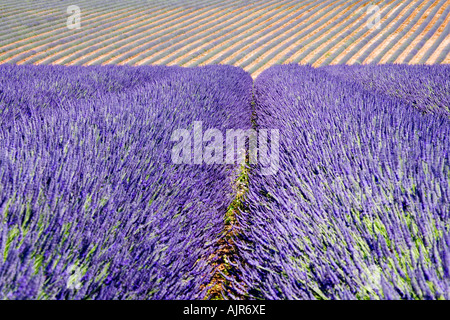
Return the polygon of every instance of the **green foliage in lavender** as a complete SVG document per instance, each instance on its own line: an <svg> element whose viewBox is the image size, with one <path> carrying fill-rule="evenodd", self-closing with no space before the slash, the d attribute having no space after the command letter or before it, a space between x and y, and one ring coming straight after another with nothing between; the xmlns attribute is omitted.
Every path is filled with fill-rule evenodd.
<svg viewBox="0 0 450 320"><path fill-rule="evenodd" d="M253 298L276 299L450 299L450 165L448 151L450 147L450 123L445 115L429 113L424 114L401 99L378 94L355 83L346 83L320 69L296 65L272 66L256 79L254 87L256 122L260 128L278 128L280 132L280 167L276 175L262 177L260 165L252 165L249 172L249 189L238 217L241 237L236 241L242 258L242 282L235 282L235 289Z"/></svg>
<svg viewBox="0 0 450 320"><path fill-rule="evenodd" d="M200 299L206 295L206 286L214 273L208 259L217 249L217 241L223 230L223 221L227 208L233 200L232 181L238 165L175 165L170 158L173 143L169 141L173 130L191 127L193 121L203 121L203 128L249 128L250 124L252 78L242 70L227 66L204 67L189 69L177 67L73 67L0 65L0 299Z"/></svg>

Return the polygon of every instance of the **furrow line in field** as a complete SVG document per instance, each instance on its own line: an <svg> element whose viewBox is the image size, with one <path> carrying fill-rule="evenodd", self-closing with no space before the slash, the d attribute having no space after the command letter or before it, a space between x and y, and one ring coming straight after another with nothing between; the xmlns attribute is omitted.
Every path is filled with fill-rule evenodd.
<svg viewBox="0 0 450 320"><path fill-rule="evenodd" d="M318 67L323 60L331 55L331 50L337 45L342 42L351 35L356 33L359 29L366 21L366 11L362 8L356 11L358 12L353 15L351 20L349 20L347 25L343 26L335 33L328 35L327 39L321 43L318 47L305 57L301 62L302 63L310 64ZM379 1L372 4L381 5L382 0ZM283 62L286 60L282 60Z"/></svg>
<svg viewBox="0 0 450 320"><path fill-rule="evenodd" d="M450 24L447 24L444 31L441 33L441 37L445 37L444 38L441 45L435 50L426 63L429 64L438 64L442 63L442 59L440 59L440 57L444 57L446 50L450 45L450 37L448 36L450 33Z"/></svg>
<svg viewBox="0 0 450 320"><path fill-rule="evenodd" d="M448 39L449 35L448 30L449 30L450 16L450 5L441 17L436 23L437 28L430 39L427 42L420 52L420 50L417 56L417 59L420 57L419 64L427 63L428 59L430 58L432 54L442 42L446 38ZM414 58L412 64L416 63L416 61ZM443 19L442 23L439 22ZM421 57L421 51L423 54ZM445 21L444 19L445 16Z"/></svg>
<svg viewBox="0 0 450 320"><path fill-rule="evenodd" d="M328 1L324 3L316 2L316 5L308 9L305 14L299 17L297 23L290 23L289 26L288 32L284 34L279 34L279 36L271 39L266 43L258 47L252 46L253 50L239 60L238 65L245 69L250 70L252 66L256 64L260 61L269 59L281 47L288 43L292 44L293 40L297 37L300 32L306 28L319 24L320 19L323 15L327 16L336 9L345 5L345 1Z"/></svg>
<svg viewBox="0 0 450 320"><path fill-rule="evenodd" d="M193 59L188 60L188 56L183 60L182 65L189 63L187 66L194 66L211 57L216 53L219 46L223 46L232 41L237 37L242 36L242 33L235 32L231 32L223 41L215 41L209 44L207 49L202 52L198 52L194 55ZM268 32L264 34L259 37L259 41L263 41L267 38L271 39L274 33L279 32L280 28L286 24L286 19L289 19L289 21L295 20L301 13L300 13L308 4L301 3L294 6L291 13L287 15L282 17L277 23L265 31ZM252 44L256 44L256 41L251 37L247 37L245 43L242 44L241 49L242 50L236 51L226 58L231 59L238 57L245 56L245 54L248 49ZM234 65L236 63L230 62L226 62L226 63ZM222 63L225 63L223 60Z"/></svg>
<svg viewBox="0 0 450 320"><path fill-rule="evenodd" d="M395 30L399 22L400 22L409 14L414 11L415 5L415 1L411 1L410 3L406 5L401 8L393 19L389 21L387 25L379 30L373 28L375 34L366 45L360 48L353 56L348 59L348 64L362 63L365 57L371 55L379 46L383 42L384 38L388 36L387 30L391 31Z"/></svg>
<svg viewBox="0 0 450 320"><path fill-rule="evenodd" d="M195 14L195 10L186 11L182 9L173 9L163 13L161 18L159 18L160 15L154 17L150 20L144 17L143 21L138 23L136 29L127 25L124 29L116 30L113 34L113 36L109 35L97 45L99 47L94 50L89 52L84 51L80 52L74 52L79 56L72 62L76 63L84 59L88 60L91 59L90 64L96 64L96 62L108 56L108 57L114 52L126 46L130 46L139 41L147 34L151 34L153 32L163 32L168 25L173 26L179 18L183 17L185 18ZM59 59L63 61L64 57ZM153 19L157 17L157 21ZM182 24L181 20L178 24ZM195 19L191 17L190 19Z"/></svg>
<svg viewBox="0 0 450 320"><path fill-rule="evenodd" d="M274 39L270 39L269 41L263 41L253 44L253 40L258 38L255 38L253 34L250 38L241 40L246 44L246 48L249 48L243 52L247 53L244 55L236 55L230 60L228 54L219 54L217 58L212 63L218 63L231 62L236 65L241 65L236 62L243 58L248 59L253 57L256 55L266 52L267 47L271 47L275 46ZM328 3L338 3L338 0L333 0L325 3L315 2L311 4L303 10L297 18L287 26L281 30L289 30L288 34L284 34L284 37L287 38L293 33L295 32L295 28L300 24L304 25L310 20L311 20L326 7ZM210 60L215 57L212 57ZM234 44L236 45L240 43Z"/></svg>
<svg viewBox="0 0 450 320"><path fill-rule="evenodd" d="M396 42L393 46L380 61L380 63L393 63L415 37L421 25L425 22L427 18L435 8L437 12L437 7L440 2L444 2L448 0L434 0L434 2L430 3L426 9L417 21L407 33Z"/></svg>
<svg viewBox="0 0 450 320"><path fill-rule="evenodd" d="M317 1L313 1L309 2L300 4L302 5L297 5L295 10L293 10L292 14L288 16L289 20L277 21L275 25L269 29L270 31L266 33L259 37L255 37L253 36L247 39L240 50L230 55L221 61L224 63L229 63L239 65L249 58L250 56L255 50L264 48L273 44L276 40L277 36L284 33L284 31L292 30L297 24L297 20L302 18L308 10L317 6Z"/></svg>
<svg viewBox="0 0 450 320"><path fill-rule="evenodd" d="M380 18L379 25L380 31L374 28L373 29L369 28L365 25L355 37L353 37L353 42L347 47L338 55L334 59L330 64L345 64L349 59L357 54L362 48L366 46L370 43L371 39L381 32L396 16L403 8L407 6L407 4L397 0L397 1L389 6L389 10L380 12Z"/></svg>
<svg viewBox="0 0 450 320"><path fill-rule="evenodd" d="M114 29L110 32L105 32L103 31L98 34L86 37L83 41L75 46L66 46L63 51L59 51L55 50L51 55L45 58L42 62L48 62L54 64L66 64L71 65L84 58L95 54L102 50L109 48L119 41L126 41L137 29L145 28L153 26L164 25L163 21L172 21L172 19L177 13L181 15L181 11L163 10L152 10L150 14L142 14L142 12L135 13L137 17L123 22L119 24L115 23L111 25L108 29Z"/></svg>
<svg viewBox="0 0 450 320"><path fill-rule="evenodd" d="M322 44L341 31L353 23L363 14L363 7L367 5L367 2L358 1L343 10L334 17L324 26L318 29L308 38L302 42L301 46L294 47L291 51L293 53L287 61L289 63L291 62L303 64L307 57L319 49Z"/></svg>
<svg viewBox="0 0 450 320"><path fill-rule="evenodd" d="M55 25L50 23L46 25L44 29L39 34L35 34L26 38L18 40L12 43L9 43L1 48L0 49L6 49L10 46L25 42L22 46L12 48L10 51L18 50L25 46L29 45L30 41L36 38L41 38L41 40L45 40L45 42L43 41L32 44L36 45L43 44L45 45L52 36L61 37L66 34L70 34L73 33L72 30L68 29L66 24L66 20L60 22L61 26L56 28ZM84 23L93 21L108 15L112 17L118 12L127 10L124 8L118 10L115 12L111 12L105 13L98 15L97 11L88 12L88 13L84 15ZM9 53L7 51L2 53ZM48 35L48 37L44 37Z"/></svg>
<svg viewBox="0 0 450 320"><path fill-rule="evenodd" d="M431 37L434 32L432 30L441 16L444 12L447 7L443 6L438 8L434 15L432 17L431 21L429 21L421 32L411 43L399 57L396 61L396 63L402 63L409 64L414 57L420 50L420 48L424 46L428 38ZM448 1L445 2L448 3Z"/></svg>
<svg viewBox="0 0 450 320"><path fill-rule="evenodd" d="M232 19L227 21L227 25L221 30L219 30L219 36L211 39L211 34L204 38L201 45L194 43L190 43L189 45L182 48L174 55L169 56L157 61L156 63L167 63L173 65L179 64L183 65L182 61L189 62L196 58L201 52L207 50L204 48L209 46L215 41L222 43L228 39L233 33L238 34L242 34L242 29L247 28L247 31L254 26L261 17L257 19L253 19L253 17L259 15L262 9L255 9L250 14L241 18L241 15L246 12L241 12ZM266 10L267 6L262 8ZM268 1L267 3L272 3Z"/></svg>
<svg viewBox="0 0 450 320"><path fill-rule="evenodd" d="M405 33L411 29L411 28L417 21L420 18L427 7L425 2L421 2L417 7L413 7L396 22L391 28L386 31L377 43L379 45L373 50L368 49L363 55L358 58L358 63L366 64L370 63L375 64L379 62L387 53L399 39L403 37Z"/></svg>
<svg viewBox="0 0 450 320"><path fill-rule="evenodd" d="M23 5L22 7L6 8L1 8L3 18L4 17L6 17L14 15L22 14L24 11ZM52 8L43 8L42 4L37 2L29 5L27 5L26 12L30 12L38 10L52 10Z"/></svg>
<svg viewBox="0 0 450 320"><path fill-rule="evenodd" d="M109 39L113 34L121 32L117 28L123 25L127 26L131 23L139 19L144 19L141 11L133 14L120 17L110 23L104 24L104 28L99 28L99 30L90 33L85 37L81 37L62 44L58 44L49 48L48 50L42 51L21 61L17 64L24 63L46 64L51 63L57 64L61 61L69 59L78 52L84 49L79 47L89 47L84 50L91 50L93 46L99 46L105 41L99 41L99 39L105 38ZM154 10L151 16L157 17L166 14L166 10L160 14L160 10ZM114 29L113 33L108 30Z"/></svg>
<svg viewBox="0 0 450 320"><path fill-rule="evenodd" d="M327 51L322 51L322 54L319 53L316 59L314 64L317 66L332 64L335 59L344 52L348 52L352 47L356 45L363 35L368 34L367 27L367 19L362 18L358 23L348 30L340 37L336 39L326 47ZM380 10L380 18L387 14L391 11L395 9L396 4L400 2L399 0L386 0L381 4L379 4Z"/></svg>
<svg viewBox="0 0 450 320"><path fill-rule="evenodd" d="M440 55L437 61L437 63L448 64L450 64L450 44L448 44L444 49Z"/></svg>
<svg viewBox="0 0 450 320"><path fill-rule="evenodd" d="M357 59L357 63L367 64L369 63L373 64L377 64L384 57L388 57L387 52L397 43L400 38L404 37L405 33L409 31L412 27L422 15L427 8L426 3L424 2L415 8L413 6L406 14L402 15L400 19L392 26L392 28L384 32L383 36L373 45L374 50L370 50L370 48L365 52Z"/></svg>
<svg viewBox="0 0 450 320"><path fill-rule="evenodd" d="M0 44L4 39L8 39L19 36L25 31L30 32L30 28L37 31L35 23L40 25L37 20L44 20L49 17L52 17L55 13L59 13L54 9L49 9L41 11L36 10L24 11L14 15L10 15L4 12L1 12L0 17ZM14 30L17 29L24 28L25 26L29 28L22 30Z"/></svg>
<svg viewBox="0 0 450 320"><path fill-rule="evenodd" d="M140 41L143 37L143 33L148 34L153 29L162 30L161 35L166 37L169 33L167 29L161 28L166 25L170 26L172 28L174 27L174 23L178 24L182 23L192 28L194 27L188 24L189 21L194 20L197 25L201 25L201 22L208 19L208 17L201 19L201 17L195 15L191 17L190 16L191 15L196 13L196 11L192 11L192 12L178 22L176 21L179 19L172 19L163 24L152 22L154 28L145 30L138 34L132 37L137 37L137 39L130 43L129 38L127 38L127 44L120 48L131 47L133 43ZM111 55L113 55L117 51L121 49L117 47L117 43L118 42L114 41L106 47L102 47L86 55L81 55L75 60L71 62L71 64L84 65L98 64L101 59L105 57L111 59ZM217 2L218 5L214 6L209 6L201 10L211 9L208 11L202 13L202 17L212 11L212 16L218 15L220 10L220 4ZM112 51L110 50L106 51L110 46L115 47ZM89 58L92 54L97 54L97 56ZM187 13L183 9L180 13L181 14ZM102 55L98 55L98 54L102 50ZM186 19L187 16L191 18ZM168 18L164 19L168 21ZM152 35L154 38L155 34ZM103 51L105 54L103 55Z"/></svg>
<svg viewBox="0 0 450 320"><path fill-rule="evenodd" d="M59 40L64 42L67 38L74 37L78 38L80 34L89 34L89 30L74 30L68 29L65 23L61 27L53 30L53 31L46 33L46 35L50 34L52 35L43 39L42 40L43 35L36 35L27 40L28 43L32 39L38 38L42 39L28 44L25 44L19 48L15 48L8 51L2 54L2 56L8 55L9 56L2 61L4 62L9 62L14 59L18 59L20 60L26 58L28 53L31 51L37 52L39 50L45 48L51 48L51 46L58 43ZM104 21L105 21L109 18L114 17L118 14L114 12L100 15L84 21L84 23L95 20L97 22L92 25L100 30L100 28L105 25ZM132 11L124 11L127 9L123 9L124 13L120 16L125 16ZM98 19L102 17L105 19L99 22ZM58 31L65 30L62 32Z"/></svg>
<svg viewBox="0 0 450 320"><path fill-rule="evenodd" d="M208 15L201 20L197 20L193 23L188 25L186 30L182 30L182 32L178 32L178 30L174 30L171 35L165 34L164 40L161 39L155 46L150 45L148 42L143 45L144 50L134 54L130 57L120 62L122 64L142 65L149 64L165 54L170 54L177 49L182 48L187 39L197 39L201 38L200 34L213 30L218 23L220 25L224 22L226 22L229 16L237 11L247 8L252 5L245 5L244 7L238 8L219 8L214 13L214 15ZM219 16L218 20L214 21L216 16Z"/></svg>
<svg viewBox="0 0 450 320"><path fill-rule="evenodd" d="M282 9L277 7L277 9L270 9L270 13L270 17L264 17L261 23L261 17L256 19L252 19L253 16L260 14L262 9L256 12L252 13L250 17L244 19L249 23L244 25L248 28L245 30L252 33L255 28L262 23L266 23L272 19L281 19L282 15L286 14L286 11ZM206 37L195 37L199 39L192 43L197 44L198 42L203 41L207 43L213 41L218 38L211 34ZM155 62L156 64L155 58L151 60L146 62ZM239 19L232 23L234 24L239 23ZM245 27L243 26L239 26L239 31ZM219 29L215 31L217 33L224 30ZM182 47L177 50L182 50L186 47ZM265 8L264 12L269 9ZM225 27L229 28L229 24ZM161 63L165 63L162 60ZM181 57L186 57L185 55ZM280 4L279 3L274 4ZM191 46L191 44L188 45ZM228 30L230 29L225 29Z"/></svg>
<svg viewBox="0 0 450 320"><path fill-rule="evenodd" d="M200 10L201 14L200 17L192 13L186 16L190 18L179 21L173 20L169 25L169 27L156 26L156 30L145 30L131 37L132 41L129 39L124 40L123 46L117 46L112 52L108 50L102 51L102 55L97 57L95 60L90 62L92 64L108 64L112 63L117 64L126 64L126 61L122 63L121 62L128 59L134 55L139 53L140 51L151 43L151 45L155 45L159 42L163 41L170 37L173 37L174 33L180 32L179 29L191 26L192 28L191 20L200 19L210 11L215 8L219 8L220 4L216 0L214 8L205 8Z"/></svg>
<svg viewBox="0 0 450 320"><path fill-rule="evenodd" d="M241 65L244 69L252 74L265 67L266 62L275 60L279 57L284 54L284 50L288 48L290 51L294 47L302 43L308 36L312 32L325 25L327 21L329 21L330 16L336 13L348 4L345 0L340 2L334 3L320 9L319 11L312 15L307 17L304 24L294 30L295 33L281 41L277 40L271 48L260 55L255 59L248 59L243 63ZM308 24L311 19L313 22Z"/></svg>
<svg viewBox="0 0 450 320"><path fill-rule="evenodd" d="M264 24L260 26L257 26L252 29L253 32L246 31L245 33L233 33L227 40L223 41L216 41L212 43L210 49L196 58L196 59L185 66L189 66L224 63L225 59L231 55L232 57L240 52L237 47L239 43L241 46L246 46L250 43L252 43L255 38L255 33L260 31L265 28ZM266 15L261 15L261 18L265 19ZM282 4L288 3L287 1ZM235 63L229 63L235 65Z"/></svg>

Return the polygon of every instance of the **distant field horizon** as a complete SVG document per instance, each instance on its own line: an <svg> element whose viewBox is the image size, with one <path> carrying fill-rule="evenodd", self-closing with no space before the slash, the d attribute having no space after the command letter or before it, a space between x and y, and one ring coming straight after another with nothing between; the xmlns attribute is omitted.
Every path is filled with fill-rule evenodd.
<svg viewBox="0 0 450 320"><path fill-rule="evenodd" d="M29 64L96 65L114 64L121 65L170 65L191 66L217 64L227 64L240 67L251 74L253 78L272 65L296 63L317 66L340 64L450 64L450 4L447 0L425 1L261 1L210 1L200 0L189 3L182 1L103 1L50 1L34 2L0 1L0 63Z"/></svg>

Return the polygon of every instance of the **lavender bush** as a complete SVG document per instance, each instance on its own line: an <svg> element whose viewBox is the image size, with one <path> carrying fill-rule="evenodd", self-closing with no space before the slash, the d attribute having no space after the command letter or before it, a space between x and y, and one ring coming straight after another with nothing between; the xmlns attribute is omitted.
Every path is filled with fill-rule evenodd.
<svg viewBox="0 0 450 320"><path fill-rule="evenodd" d="M231 286L225 297L264 299L450 299L450 184L449 141L450 70L449 66L330 66L316 69L297 65L275 66L263 72L254 82L245 71L229 66L212 66L196 68L166 67L84 67L0 65L0 299L204 299L216 271L214 262L229 238L225 228L226 212L231 207L238 211L233 231L236 254L231 260L236 272L224 274ZM252 164L243 173L238 165L176 165L171 160L171 135L175 129L192 129L193 121L202 121L204 129L250 129L280 129L280 167L275 175L264 175L260 164ZM237 177L245 182L242 201L234 185Z"/></svg>
<svg viewBox="0 0 450 320"><path fill-rule="evenodd" d="M196 120L202 120L204 128L246 128L250 126L250 102L252 83L250 76L238 68L223 66L184 69L177 67L89 67L17 66L1 65L0 78L0 299L191 299L204 297L213 273L210 258L218 249L226 209L234 198L232 185L237 165L174 165L170 159L171 147L170 137L174 128L188 128Z"/></svg>
<svg viewBox="0 0 450 320"><path fill-rule="evenodd" d="M323 67L328 73L337 76L346 83L359 83L367 90L373 91L379 95L389 95L400 99L414 106L423 112L437 112L446 114L450 116L450 66L446 65L416 65L412 66L402 65L373 65L363 66L353 65L351 66L342 65L338 66L327 66Z"/></svg>

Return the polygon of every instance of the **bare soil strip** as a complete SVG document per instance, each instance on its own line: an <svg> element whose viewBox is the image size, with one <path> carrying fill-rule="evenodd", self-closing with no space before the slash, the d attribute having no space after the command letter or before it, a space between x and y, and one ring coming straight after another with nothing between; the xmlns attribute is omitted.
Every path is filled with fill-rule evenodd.
<svg viewBox="0 0 450 320"><path fill-rule="evenodd" d="M237 282L242 287L246 287L244 283L240 280L241 273L236 267L238 260L242 263L238 249L234 243L234 239L239 238L238 225L236 216L240 210L244 210L242 203L243 198L248 189L248 169L242 169L241 175L236 182L236 197L228 209L224 221L224 229L222 237L218 243L218 250L208 259L213 266L215 271L211 282L206 286L208 290L205 300L222 300L230 294L235 298L242 300L247 299L246 295L236 291L232 282ZM223 274L234 280L232 281L226 279Z"/></svg>
<svg viewBox="0 0 450 320"><path fill-rule="evenodd" d="M434 52L427 61L426 64L434 64L438 61L437 60L441 54L446 48L450 46L450 36L447 36L437 49ZM443 25L440 27L444 29L446 27ZM448 62L442 61L444 62L442 63L450 63Z"/></svg>
<svg viewBox="0 0 450 320"><path fill-rule="evenodd" d="M0 38L0 42L4 42L11 38L13 33L16 33L16 36L18 36L29 33L30 29L22 30L13 30L23 26L26 22L24 24L24 19L31 20L32 18L43 21L47 18L51 17L58 12L54 9L47 9L49 10L38 11L32 10L20 12L16 14L11 14L7 12L1 11L0 18L7 18L1 22L0 26L8 26L8 33L1 34ZM44 25L39 24L38 28L31 31L37 31L45 27L45 23ZM16 21L12 24L8 24L9 21ZM13 44L12 42L7 45ZM17 42L21 40L17 40Z"/></svg>
<svg viewBox="0 0 450 320"><path fill-rule="evenodd" d="M1 16L7 17L11 20L21 19L15 24L17 25L23 25L22 15L27 17L32 15L37 16L42 19L49 17L51 17L55 14L60 13L54 9L47 9L49 10L37 12L32 10L21 12L14 15L10 15L9 13L3 12ZM11 32L14 33L14 32L19 33L15 36L25 35L29 33L28 29L21 32L19 31L9 30L8 34L3 35L0 38L0 42L7 41L7 39L11 38ZM33 38L28 36L28 37L21 39L15 41L7 44L3 47L8 47L27 40ZM49 27L44 24L38 29L32 30L35 32L41 29L48 29ZM42 35L40 33L38 36Z"/></svg>
<svg viewBox="0 0 450 320"><path fill-rule="evenodd" d="M258 41L262 40L267 38L267 41L261 46L257 49L260 51L264 48L275 42L277 38L270 37L275 33L289 25L292 25L296 21L305 15L307 13L302 13L297 17L291 20L288 20L287 19L292 16L305 9L311 3L306 3L306 4L298 8L294 11L288 16L284 19L282 21L286 20L286 22L282 25L276 29L264 35L264 31L266 28L262 31L263 35L261 38L258 38ZM241 65L245 61L255 55L255 51L253 51L241 59L236 61L236 65ZM226 63L230 60L235 58L240 52L238 51L233 54L225 59L222 63ZM254 44L252 43L242 48L242 50L246 50ZM276 21L273 23L278 24L280 21Z"/></svg>
<svg viewBox="0 0 450 320"><path fill-rule="evenodd" d="M213 61L222 56L237 52L237 46L248 38L244 38L229 46L226 45L236 39L243 36L240 34L230 38L208 50L202 54L196 57L196 59L185 66L188 66L200 59L206 55L210 54L211 51L214 51L222 47L227 49L213 55L201 64L205 65ZM252 27L246 31L246 33L250 32L255 29L263 25L266 20L260 21L262 17L258 18L256 25L255 23ZM271 4L270 6L262 8L260 11L265 10L269 10L270 7L270 13L279 9L280 5L275 8L271 8L278 4ZM248 25L250 24L245 24Z"/></svg>
<svg viewBox="0 0 450 320"><path fill-rule="evenodd" d="M114 53L120 50L125 47L132 45L142 40L141 37L131 42L129 42L113 51L107 55L112 57L102 64L118 63L116 64L123 65L128 64L130 61L136 58L146 51L136 53L136 54L123 60L120 59L129 53L129 51L122 53L118 54L114 57ZM191 18L187 19L180 19L180 22L174 24L169 27L170 31L164 30L158 32L158 33L166 36L174 33L178 30L176 27L186 23L186 22L193 21L197 22L207 20L209 17L203 18L200 20L195 15ZM134 51L148 45L148 41L144 43L136 46L130 49ZM218 8L214 8L209 10L202 14L203 15L215 10L218 10ZM173 39L166 41L160 41L159 45L166 43L173 40ZM105 55L98 57L99 60L107 56ZM145 33L149 31L149 30L142 32ZM187 15L188 17L193 13ZM142 33L138 34L142 36ZM198 10L194 12L201 11ZM218 13L213 14L217 15Z"/></svg>
<svg viewBox="0 0 450 320"><path fill-rule="evenodd" d="M445 58L443 62L443 64L450 64L450 51Z"/></svg>
<svg viewBox="0 0 450 320"><path fill-rule="evenodd" d="M366 26L363 22L362 24L345 37L340 41L334 44L333 47L315 61L313 65L316 66L320 66L330 55L334 54L335 51L341 48L363 29L367 27ZM395 0L391 0L391 1L381 8L380 12L381 16L387 9ZM361 22L361 19L364 21L365 17L360 19L358 19L355 23L356 25ZM374 4L379 4L383 1L381 0L378 2Z"/></svg>
<svg viewBox="0 0 450 320"><path fill-rule="evenodd" d="M106 49L107 48L114 48L117 44L117 43L129 41L131 39L124 39L102 46L106 42L110 41L113 39L117 38L122 35L126 35L131 33L135 30L129 28L145 23L146 24L138 28L144 28L150 25L158 23L160 21L165 20L177 14L179 12L174 12L175 10L176 9L165 11L155 16L150 17L142 21L142 15L137 18L130 21L127 23L134 22L130 25L126 25L119 29L114 31L114 35L103 41L94 43L100 48L93 51L87 53L82 56L72 60L67 65L72 65L77 63L77 62L92 56L92 60L84 64L85 65L91 64L105 56L106 55L95 56L98 52ZM145 32L154 29L154 28L148 29L138 34L131 36L133 38L140 35ZM158 28L172 22L166 22L156 27ZM114 50L108 51L108 55L115 51ZM125 28L129 31L124 32ZM60 63L59 59L56 63ZM66 59L68 56L61 59ZM71 55L77 54L76 52Z"/></svg>
<svg viewBox="0 0 450 320"><path fill-rule="evenodd" d="M169 24L174 21L169 21L157 26L133 35L129 38L112 43L104 47L94 51L93 54L105 49L109 47L114 47L111 51L93 58L88 64L93 64L100 60L108 57L128 46L131 46L136 43L143 40L143 35L153 30ZM181 17L189 17L191 18L179 22L167 28L172 28L181 24L186 21L195 20L195 15L194 17L190 17L192 14L199 11L195 11L187 14ZM124 52L108 59L104 64L108 64L117 59L127 54L127 52ZM156 23L160 20L154 21L152 20L140 28L143 28ZM174 14L163 18L162 20L169 18L179 13L180 12L175 12ZM154 34L160 34L164 35L165 30L161 30ZM143 45L136 46L132 48L133 50L141 47L146 44L141 44ZM123 33L127 34L133 31L132 30L125 33ZM115 47L119 44L121 44L120 47ZM175 10L171 10L172 13ZM135 39L131 41L131 39Z"/></svg>
<svg viewBox="0 0 450 320"><path fill-rule="evenodd" d="M101 55L83 65L89 65L93 64L102 59L112 56L108 60L103 63L103 65L112 63L117 62L117 64L122 65L128 64L129 61L142 54L144 52L139 52L139 53L131 57L121 61L119 59L129 53L129 51L116 55L113 54L117 52L123 48L127 47L142 40L143 34L160 27L169 24L168 28L173 29L169 32L166 30L161 30L154 34L160 34L163 36L169 35L175 33L178 29L172 30L176 27L189 21L193 21L196 23L210 19L211 17L203 18L199 20L197 16L190 17L193 13L198 12L205 9L203 7L202 9L196 10L184 16L191 18L182 20L183 16L176 19L181 21L172 25L173 21L167 22L163 24L153 28L144 31L136 35L132 36L132 38L138 37L137 39L130 42L128 38L126 41L129 41L121 46L116 48L106 54ZM129 50L136 50L137 48L141 48L147 45L149 43L147 42L132 48ZM201 14L203 15L214 10L218 10L218 8L213 8ZM106 47L114 46L115 47L118 43L112 43ZM172 40L162 41L158 44L160 45L167 42ZM212 16L213 17L221 13L216 11ZM101 48L95 51L96 52L106 49L105 48ZM192 29L189 29L188 32L192 32ZM86 57L82 57L83 60ZM155 22L149 23L151 24Z"/></svg>
<svg viewBox="0 0 450 320"><path fill-rule="evenodd" d="M360 17L356 18L353 22L348 22L348 20L353 18L353 15L347 18L343 23L348 23L344 28L333 36L334 37L327 40L326 41L326 37L333 31L333 28L319 38L318 41L322 41L319 46L301 60L300 64L308 63L325 48L338 38L342 36L346 32L350 29L359 24L366 19L365 15L363 12ZM354 14L354 15L358 14L365 9L363 7L359 7ZM317 60L313 62L313 66L317 66ZM376 5L381 2L380 0ZM321 56L316 59L322 58ZM325 54L327 55L329 51Z"/></svg>
<svg viewBox="0 0 450 320"><path fill-rule="evenodd" d="M147 63L192 66L201 59L206 58L202 65L218 61L224 57L220 63L232 63L237 66L242 66L247 71L254 71L251 77L256 77L264 70L277 62L290 63L300 60L300 64L311 63L315 66L320 66L333 53L346 47L330 64L338 63L351 52L357 48L357 52L348 59L347 64L355 64L362 55L367 56L362 63L367 64L373 62L382 52L387 51L380 60L380 64L387 63L396 52L410 40L413 40L393 62L403 64L417 44L423 41L425 43L408 63L415 64L423 62L425 56L433 45L437 47L424 63L433 65L450 44L449 35L437 46L437 39L442 39L446 27L450 22L450 13L446 16L442 24L436 25L450 4L450 1L438 8L442 0L433 0L429 2L416 0L408 2L401 10L402 2L390 8L395 0L391 0L381 8L381 24L392 19L383 29L369 29L361 22L367 17L363 14L359 17L349 16L335 25L337 19L353 10L358 14L368 5L365 0L358 0L351 3L340 4L335 8L338 0L314 13L311 12L321 4L302 12L310 3L305 3L297 7L297 2L293 0L265 5L262 1L245 5L223 14L220 7L202 7L186 14L174 21L159 22L181 13L178 6L158 8L154 3L154 16L146 18L143 11L135 8L131 11L132 5L114 6L115 11L104 12L90 6L91 10L85 10L83 22L114 21L109 19L126 20L87 35L96 37L85 42L94 44L98 49L84 53L88 46L78 39L61 44L55 38L62 39L60 34L74 35L64 26L38 34L39 29L50 30L46 24L33 31L35 35L8 43L0 48L7 49L0 53L0 61L6 63L20 59L16 64L26 64L37 60L34 64L42 64L54 58L53 64L75 65L81 61L86 65L94 64L101 60L107 60L101 64L115 63L121 65L132 63L136 65L143 65ZM160 42L151 48L139 51L160 36L170 36L177 32L177 27L182 25L189 33L200 32L185 37L181 34ZM276 33L288 26L293 26L294 34L282 41ZM27 10L33 15L39 14L39 18L45 18L55 13L55 9L42 9L41 11ZM356 34L365 32L360 38L374 36L363 47L358 47L358 39L350 44ZM404 22L378 44L388 30L394 27L413 7L414 9ZM153 25L151 29L143 31L126 39L119 40L120 36L132 33L134 27L144 28ZM249 39L255 39L262 44L240 59L239 55L251 49L255 42L249 43ZM301 25L308 27L297 31L292 23L301 18L306 18ZM414 20L418 21L405 34L400 40L395 38ZM359 26L342 40L335 40L351 28ZM148 42L144 36L153 30L158 30ZM431 29L439 27L429 39L424 38ZM263 9L275 15L270 18L264 18ZM343 27L332 39L328 39L336 29ZM253 18L241 25L242 20L235 21L237 17L243 19ZM411 39L414 34L424 27L417 38ZM304 40L315 36L317 38L306 44ZM418 13L431 3L420 18ZM320 57L321 52L329 46L332 48ZM311 29L310 33L297 38L307 29ZM205 38L213 36L218 37L205 43ZM214 25L214 19L226 20ZM292 41L296 41L283 50L281 48ZM28 11L20 11L16 8L17 14L22 15ZM448 54L442 63L449 63ZM433 11L437 12L432 18L428 17ZM376 49L367 52L376 43ZM131 57L125 58L130 52L134 52ZM374 4L380 4L383 0L378 0ZM202 10L201 18L196 14ZM276 25L276 29L265 32ZM13 12L12 6L6 13ZM298 51L292 52L295 47L299 47ZM2 60L2 56L12 55ZM137 46L132 45L145 40ZM128 50L121 54L119 50ZM168 26L165 31L161 26ZM426 20L431 18L425 27ZM238 40L228 47L231 42ZM66 47L72 43L73 47ZM300 13L299 17L292 18Z"/></svg>
<svg viewBox="0 0 450 320"><path fill-rule="evenodd" d="M246 56L245 62L252 62L248 63L245 69L248 70L271 54L276 51L282 46L286 43L291 41L297 37L300 34L306 30L302 29L297 32L286 39L280 42L279 38L271 39L263 46L257 50L253 51ZM328 7L323 8L310 16L307 15L310 13L321 5L319 2L317 5L309 9L298 18L299 19L305 16L307 18L302 22L302 26L306 24L311 21L315 21L311 24L307 26L309 28L317 24L324 11L325 13L325 17L329 14ZM274 45L263 53L256 59L253 57L264 51L262 50L269 45ZM338 2L339 1L335 1L330 4L329 8ZM275 61L277 56L271 61ZM288 47L291 48L295 43ZM244 61L240 62L244 64Z"/></svg>

